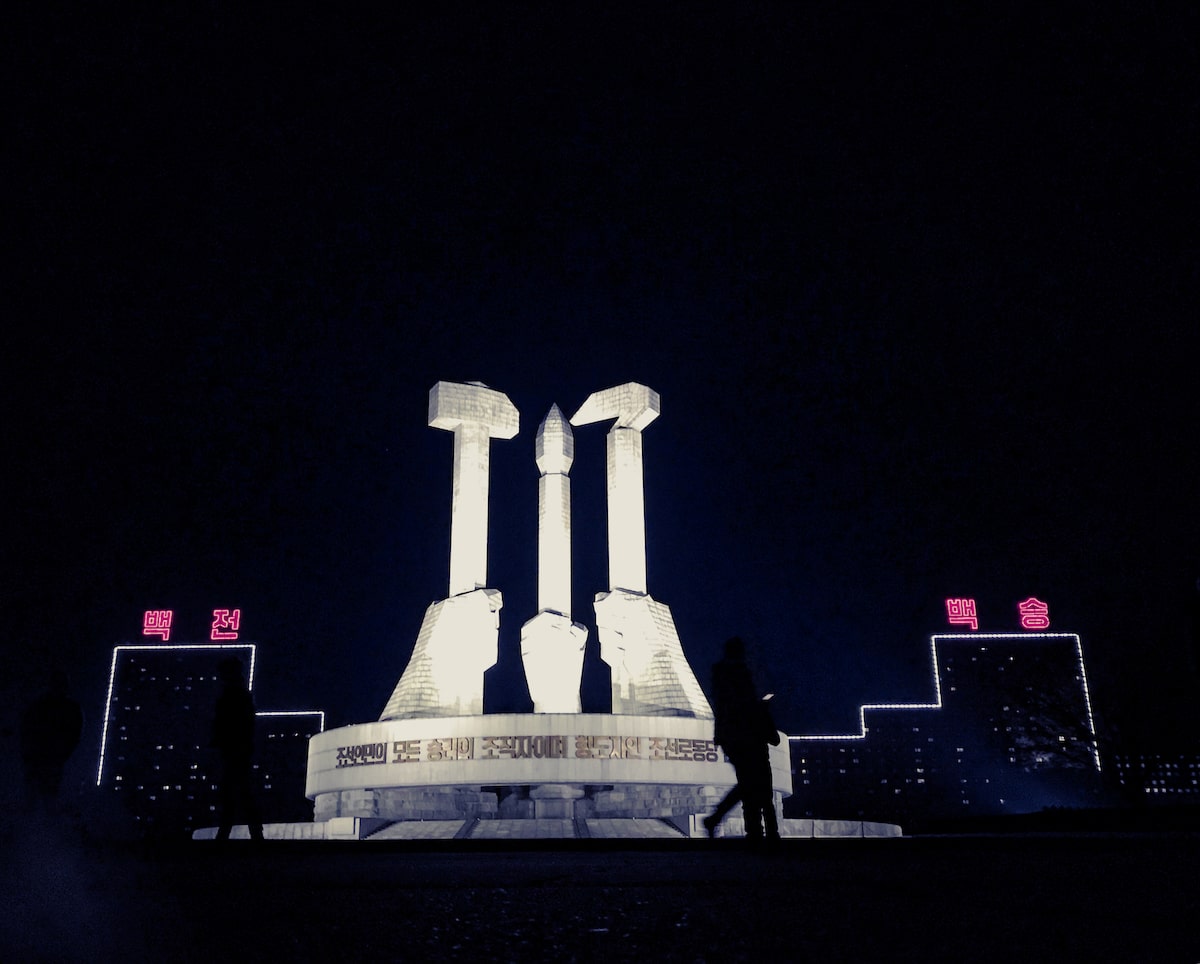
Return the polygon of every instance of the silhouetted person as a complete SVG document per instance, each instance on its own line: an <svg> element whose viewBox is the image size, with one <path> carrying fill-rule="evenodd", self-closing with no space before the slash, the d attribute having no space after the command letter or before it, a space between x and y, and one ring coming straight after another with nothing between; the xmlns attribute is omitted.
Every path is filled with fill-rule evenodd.
<svg viewBox="0 0 1200 964"><path fill-rule="evenodd" d="M710 837L725 814L741 799L747 838L762 841L764 834L768 840L777 840L779 836L778 822L772 795L772 778L768 745L779 745L779 736L765 703L760 699L745 660L745 645L738 636L725 641L725 656L714 665L712 676L713 707L715 716L714 739L729 758L735 770L737 784L704 822Z"/></svg>
<svg viewBox="0 0 1200 964"><path fill-rule="evenodd" d="M263 840L263 829L252 788L252 761L254 744L255 710L252 698L244 683L240 660L232 657L221 661L217 668L224 688L217 701L213 729L212 746L219 751L222 766L220 777L221 818L217 836L218 841L228 839L236 817L240 814L246 819L252 840Z"/></svg>
<svg viewBox="0 0 1200 964"><path fill-rule="evenodd" d="M78 744L82 733L83 717L79 704L68 696L66 673L55 670L50 676L47 689L32 702L22 714L20 730L21 753L26 786L35 804L43 805L52 802L58 794L65 765Z"/></svg>

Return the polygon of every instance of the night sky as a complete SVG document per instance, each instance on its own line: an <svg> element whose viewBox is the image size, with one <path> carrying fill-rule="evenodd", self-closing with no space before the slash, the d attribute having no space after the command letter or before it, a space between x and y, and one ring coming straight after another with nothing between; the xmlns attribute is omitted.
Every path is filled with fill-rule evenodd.
<svg viewBox="0 0 1200 964"><path fill-rule="evenodd" d="M241 639L259 642L259 708L325 708L331 727L376 719L405 665L427 604L447 593L452 436L426 426L427 391L438 380L479 380L509 395L522 414L518 438L493 443L489 584L503 591L499 664L488 676L489 709L527 709L518 632L536 608L536 425L555 401L569 416L593 390L637 380L661 392L662 416L644 432L649 592L672 607L684 648L703 685L727 635L742 634L789 733L842 732L856 727L859 702L929 700L928 634L946 630L945 597L975 597L983 631L1018 630L1016 603L1032 594L1049 603L1052 629L1081 633L1101 726L1148 744L1197 734L1195 614L1200 561L1195 202L1200 16L1179 6L935 8L670 3L641 5L463 5L453 12L255 13L216 3L133 15L82 5L42 6L9 28L3 178L14 273L4 292L5 490L6 703L17 705L50 663L63 664L97 734L112 645L140 641L144 609L175 609L174 642L207 640L212 608L242 608ZM590 601L606 585L603 424L576 429L574 618L592 626L584 708L606 699Z"/></svg>

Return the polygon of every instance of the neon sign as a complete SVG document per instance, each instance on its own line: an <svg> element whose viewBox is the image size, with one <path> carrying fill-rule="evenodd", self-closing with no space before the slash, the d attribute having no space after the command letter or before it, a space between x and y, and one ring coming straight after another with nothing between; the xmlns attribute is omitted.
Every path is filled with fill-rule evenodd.
<svg viewBox="0 0 1200 964"><path fill-rule="evenodd" d="M967 626L973 631L978 630L978 622L976 604L975 599L961 598L947 598L945 602L949 624Z"/></svg>
<svg viewBox="0 0 1200 964"><path fill-rule="evenodd" d="M1031 596L1026 600L1017 604L1017 608L1020 615L1020 624L1023 629L1030 630L1044 630L1050 627L1049 610L1047 604Z"/></svg>
<svg viewBox="0 0 1200 964"><path fill-rule="evenodd" d="M238 640L239 636L241 613L240 609L213 609L209 640L222 642ZM143 636L159 636L164 643L169 641L172 633L174 610L145 610L143 618Z"/></svg>
<svg viewBox="0 0 1200 964"><path fill-rule="evenodd" d="M238 631L240 624L240 609L214 609L212 613L213 617L210 640L236 640L238 636Z"/></svg>
<svg viewBox="0 0 1200 964"><path fill-rule="evenodd" d="M1049 608L1047 603L1032 596L1017 604L1021 629L1033 631L1042 631L1050 628ZM944 600L949 624L966 626L972 631L978 631L978 623L976 599L955 597Z"/></svg>
<svg viewBox="0 0 1200 964"><path fill-rule="evenodd" d="M169 641L174 612L170 610L149 610L144 612L143 623L143 636L159 635L164 642Z"/></svg>

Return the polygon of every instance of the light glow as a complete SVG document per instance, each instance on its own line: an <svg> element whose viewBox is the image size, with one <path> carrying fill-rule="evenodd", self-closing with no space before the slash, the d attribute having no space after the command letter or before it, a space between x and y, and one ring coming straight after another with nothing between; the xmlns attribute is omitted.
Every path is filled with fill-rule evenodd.
<svg viewBox="0 0 1200 964"><path fill-rule="evenodd" d="M534 713L577 713L581 711L581 681L585 647L588 634L587 628L558 613L544 611L537 614L521 628L521 656Z"/></svg>
<svg viewBox="0 0 1200 964"><path fill-rule="evenodd" d="M225 609L214 609L211 629L210 640L237 640L240 622L240 609L229 610Z"/></svg>
<svg viewBox="0 0 1200 964"><path fill-rule="evenodd" d="M976 605L976 600L967 598L946 598L945 603L947 612L948 622L953 625L966 625L973 631L978 630L978 623Z"/></svg>
<svg viewBox="0 0 1200 964"><path fill-rule="evenodd" d="M247 689L252 690L254 679L256 644L248 643L232 644L184 644L162 645L158 644L142 645L123 644L114 647L110 667L110 673L106 698L96 785L101 786L106 753L109 724L116 670L121 652L163 652L185 650L230 650L249 651Z"/></svg>
<svg viewBox="0 0 1200 964"><path fill-rule="evenodd" d="M571 614L571 493L569 472L574 458L573 434L570 426L555 403L539 426L535 439L535 459L539 472L538 581L538 611L558 613L569 618Z"/></svg>
<svg viewBox="0 0 1200 964"><path fill-rule="evenodd" d="M321 710L299 710L297 711L256 711L256 717L318 717L318 732L324 732L325 726L325 713Z"/></svg>
<svg viewBox="0 0 1200 964"><path fill-rule="evenodd" d="M431 388L429 395L428 424L432 427L452 432L454 436L449 585L448 595L452 596L487 587L488 500L490 465L490 439L495 438L513 438L519 430L519 413L507 396L478 383L465 384L440 381Z"/></svg>
<svg viewBox="0 0 1200 964"><path fill-rule="evenodd" d="M572 417L571 424L578 426L612 418L616 420L607 437L607 470L609 591L624 590L642 594L647 592L642 432L660 413L659 393L641 384L631 382L593 393Z"/></svg>
<svg viewBox="0 0 1200 964"><path fill-rule="evenodd" d="M144 612L143 625L143 636L160 636L164 642L169 641L173 617L173 610L149 610Z"/></svg>
<svg viewBox="0 0 1200 964"><path fill-rule="evenodd" d="M937 634L930 637L930 650L935 699L933 703L900 703L862 704L859 711L860 728L858 733L789 736L789 740L798 741L858 740L866 738L868 731L865 714L872 710L940 710L943 706L937 647L939 640L979 640L990 639L1006 641L1022 641L1032 639L1074 639L1079 674L1086 708L1088 733L1091 737L1091 752L1096 770L1101 771L1101 763L1080 637L1076 634L1062 633L1024 633L1020 634L982 633Z"/></svg>
<svg viewBox="0 0 1200 964"><path fill-rule="evenodd" d="M1041 630L1048 629L1050 625L1048 604L1042 602L1034 597L1030 597L1024 601L1017 604L1017 608L1020 615L1020 623L1023 629L1030 630Z"/></svg>
<svg viewBox="0 0 1200 964"><path fill-rule="evenodd" d="M522 662L535 713L578 713L581 708L580 690L584 653L588 630L571 619L571 512L569 471L574 459L573 432L555 403L539 426L535 439L535 461L539 471L538 584L538 613L521 628Z"/></svg>
<svg viewBox="0 0 1200 964"><path fill-rule="evenodd" d="M411 657L381 716L380 720L429 716L482 715L484 672L495 664L498 656L499 613L503 605L502 593L495 589L481 589L434 602L427 608Z"/></svg>

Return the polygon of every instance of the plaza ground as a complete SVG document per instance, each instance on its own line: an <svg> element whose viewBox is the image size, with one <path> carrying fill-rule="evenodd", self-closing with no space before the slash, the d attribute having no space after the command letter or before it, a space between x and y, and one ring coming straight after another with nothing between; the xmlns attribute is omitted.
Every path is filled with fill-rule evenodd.
<svg viewBox="0 0 1200 964"><path fill-rule="evenodd" d="M71 828L31 824L22 830L12 824L3 841L10 865L0 946L4 960L90 961L260 959L303 961L371 960L617 961L1200 961L1200 836L1188 833L910 837L891 839L785 840L776 854L751 853L739 841L672 838L617 840L435 840L356 842L249 841L142 843L84 840Z"/></svg>

